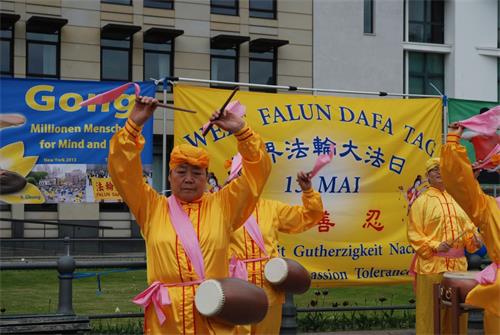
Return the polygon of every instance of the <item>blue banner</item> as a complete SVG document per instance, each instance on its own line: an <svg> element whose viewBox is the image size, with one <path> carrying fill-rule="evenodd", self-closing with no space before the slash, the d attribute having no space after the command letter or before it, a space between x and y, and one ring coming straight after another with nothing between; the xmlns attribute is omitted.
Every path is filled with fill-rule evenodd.
<svg viewBox="0 0 500 335"><path fill-rule="evenodd" d="M119 86L123 82L103 82L2 78L0 82L0 137L1 141L0 156L0 170L7 171L11 179L6 182L14 188L2 187L0 194L0 201L11 203L74 202L115 201L119 199L109 180L106 165L110 139L117 130L123 126L134 104L135 98L133 86L114 101L104 105L78 106L82 101ZM152 162L152 139L153 119L146 123L143 132L147 144L142 153L142 161L146 170L150 170ZM141 95L154 96L156 87L153 82L140 82ZM35 186L41 191L43 198L21 189L23 183L28 188ZM98 196L95 189L97 185L102 192ZM151 177L151 171L145 171L145 176Z"/></svg>

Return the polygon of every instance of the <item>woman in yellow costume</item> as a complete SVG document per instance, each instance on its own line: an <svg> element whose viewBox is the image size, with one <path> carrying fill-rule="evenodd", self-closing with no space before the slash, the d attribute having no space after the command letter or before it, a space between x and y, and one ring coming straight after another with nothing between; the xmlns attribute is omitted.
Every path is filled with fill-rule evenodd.
<svg viewBox="0 0 500 335"><path fill-rule="evenodd" d="M279 334L282 312L282 305L285 299L285 292L275 289L264 277L264 269L266 262L269 258L280 257L277 250L278 242L278 232L285 233L299 233L311 228L319 222L323 215L323 206L320 194L312 188L310 175L300 171L297 175L297 181L302 190L302 206L294 206L270 199L260 198L252 215L249 219L256 225L253 233L250 226L247 230L248 222L242 227L234 232L231 237L230 255L232 258L230 266L230 272L234 276L237 267L243 267L247 277L248 281L264 289L267 295L269 303L268 311L264 320L257 324L236 327L238 334ZM231 171L231 176L237 175L237 171ZM240 177L234 179L229 184L236 182ZM258 235L255 242L253 235Z"/></svg>
<svg viewBox="0 0 500 335"><path fill-rule="evenodd" d="M124 127L111 138L109 157L109 172L114 184L136 218L146 243L148 289L134 299L145 308L144 330L146 334L229 334L235 331L234 327L215 322L200 315L194 306L194 297L197 286L203 279L227 277L230 234L242 225L251 213L270 173L271 163L260 136L252 131L240 117L232 113L215 112L210 120L222 129L233 133L238 142L238 149L243 157L243 176L223 190L211 194L205 193L209 160L206 150L183 144L175 147L171 153L169 179L173 195L167 199L144 182L140 157L145 142L140 129L153 114L158 100L147 97L140 97ZM178 234L179 216L173 215L175 207L188 218L187 225L198 245L199 258L192 257L186 251L192 249L184 247L182 234ZM193 261L201 259L201 263Z"/></svg>
<svg viewBox="0 0 500 335"><path fill-rule="evenodd" d="M416 275L416 334L433 334L434 330L433 305L433 284L441 282L443 272L456 271L467 271L467 263L464 253L464 246L469 252L473 252L481 246L474 233L475 227L461 208L446 191L442 180L439 168L439 158L432 158L426 162L426 172L430 187L416 199L410 210L407 235L409 241L416 253L416 261L414 271ZM445 334L451 334L451 327L450 308L442 310L441 328ZM467 315L463 314L460 320L460 329L465 334L467 330Z"/></svg>
<svg viewBox="0 0 500 335"><path fill-rule="evenodd" d="M467 295L466 303L484 308L484 328L485 334L500 334L500 213L500 209L496 199L484 193L474 175L465 147L458 143L464 128L457 125L450 125L447 141L441 151L441 170L445 187L465 211L480 230L492 264L486 271L490 278L486 278ZM500 157L498 153L490 161L498 168Z"/></svg>

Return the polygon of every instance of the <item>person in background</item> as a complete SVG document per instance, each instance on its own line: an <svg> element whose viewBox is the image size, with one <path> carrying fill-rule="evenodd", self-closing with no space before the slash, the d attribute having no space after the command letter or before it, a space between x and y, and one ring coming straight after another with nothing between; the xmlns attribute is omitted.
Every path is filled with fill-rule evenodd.
<svg viewBox="0 0 500 335"><path fill-rule="evenodd" d="M482 245L476 237L475 228L465 213L446 190L441 177L439 166L439 158L431 158L426 163L426 174L430 187L416 199L410 210L407 234L410 243L416 253L410 271L416 273L416 334L430 334L434 333L433 300L433 287L434 283L440 283L444 272L467 270L467 264L464 252L464 247L471 252L475 251ZM441 312L442 317L441 321L443 333L447 334L451 333L450 309L446 308ZM467 314L462 314L460 321L460 329L467 333Z"/></svg>
<svg viewBox="0 0 500 335"><path fill-rule="evenodd" d="M278 257L278 232L291 234L304 232L319 223L323 215L323 205L320 193L313 189L310 175L300 171L297 175L297 181L302 191L302 205L291 205L275 200L260 198L252 215L244 226L235 231L231 236L230 253L231 260L230 267L231 275L248 281L264 289L268 297L269 307L265 319L254 325L237 326L237 334L279 334L282 314L282 306L285 300L285 292L275 289L264 277L264 268L268 259ZM229 186L241 177L229 180ZM242 272L236 270L243 268Z"/></svg>

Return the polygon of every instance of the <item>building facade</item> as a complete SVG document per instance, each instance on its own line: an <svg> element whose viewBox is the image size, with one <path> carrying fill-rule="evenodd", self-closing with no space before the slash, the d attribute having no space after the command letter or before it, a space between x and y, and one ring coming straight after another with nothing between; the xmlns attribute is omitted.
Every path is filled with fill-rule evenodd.
<svg viewBox="0 0 500 335"><path fill-rule="evenodd" d="M51 78L64 80L139 81L170 76L284 85L312 86L312 35L313 9L312 1L253 0L38 0L0 0L1 44L1 76L22 78ZM3 205L0 214L3 218L19 220L70 220L92 225L89 229L82 227L76 229L30 223L0 221L0 238L60 238L68 234L74 237L115 238L141 237L132 217L123 204L89 203L60 203L40 205ZM159 111L154 117L154 185L160 192L161 176L163 114ZM168 148L172 147L173 115L170 110L167 114ZM95 229L101 226L113 227L113 230ZM168 100L174 99L169 92Z"/></svg>
<svg viewBox="0 0 500 335"><path fill-rule="evenodd" d="M313 27L314 34L313 81L315 88L332 88L345 90L424 94L436 94L443 93L453 98L487 101L499 101L500 48L500 9L498 0L471 1L467 0L355 0L351 1L313 1L314 20Z"/></svg>
<svg viewBox="0 0 500 335"><path fill-rule="evenodd" d="M453 98L490 101L499 101L500 61L500 8L498 0L471 1L467 0L0 0L1 46L1 75L9 77L107 81L139 81L170 76L359 91L383 91L397 93L435 94L439 91ZM0 221L0 238L58 238L66 235L101 238L120 238L141 237L132 217L123 204L89 203L75 204L61 204L1 206L1 217L22 220L50 219L75 220L93 227L77 229L16 222ZM154 144L153 180L156 190L161 191L163 111L158 111L154 121ZM167 153L172 145L173 115L170 110L167 114ZM113 230L95 229L102 226L111 226ZM167 100L173 99L170 91Z"/></svg>

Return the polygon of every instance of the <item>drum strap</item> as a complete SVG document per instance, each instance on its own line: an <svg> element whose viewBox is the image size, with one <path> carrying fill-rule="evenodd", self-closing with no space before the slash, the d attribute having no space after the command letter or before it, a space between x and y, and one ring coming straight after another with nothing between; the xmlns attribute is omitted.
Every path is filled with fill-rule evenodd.
<svg viewBox="0 0 500 335"><path fill-rule="evenodd" d="M172 194L168 199L170 220L175 231L185 251L187 256L193 265L194 269L200 280L205 280L204 262L199 242L191 221L186 213L179 203L178 199Z"/></svg>
<svg viewBox="0 0 500 335"><path fill-rule="evenodd" d="M229 266L229 276L232 278L238 278L243 280L248 281L248 272L246 267L246 263L256 262L261 261L267 260L270 258L267 256L259 258L246 259L244 260L238 259L234 254L230 261Z"/></svg>
<svg viewBox="0 0 500 335"><path fill-rule="evenodd" d="M229 273L230 277L234 278L238 278L247 281L248 279L248 272L246 267L246 263L255 262L269 259L265 246L261 230L260 229L254 216L252 214L244 224L244 228L250 236L253 241L257 244L259 248L265 256L260 258L242 259L238 259L235 255L231 258L229 266Z"/></svg>
<svg viewBox="0 0 500 335"><path fill-rule="evenodd" d="M438 257L455 258L460 258L465 256L463 248L459 249L460 248L452 248L448 250L450 251L444 252L439 252L434 255ZM415 253L412 259L409 270L408 271L409 275L413 276L413 287L415 293L416 291L416 274L417 274L415 270L417 257L417 253Z"/></svg>
<svg viewBox="0 0 500 335"><path fill-rule="evenodd" d="M264 242L261 230L260 229L254 216L252 215L251 215L244 224L244 227L254 242L257 244L259 248L265 256L269 256L268 255L266 251Z"/></svg>

